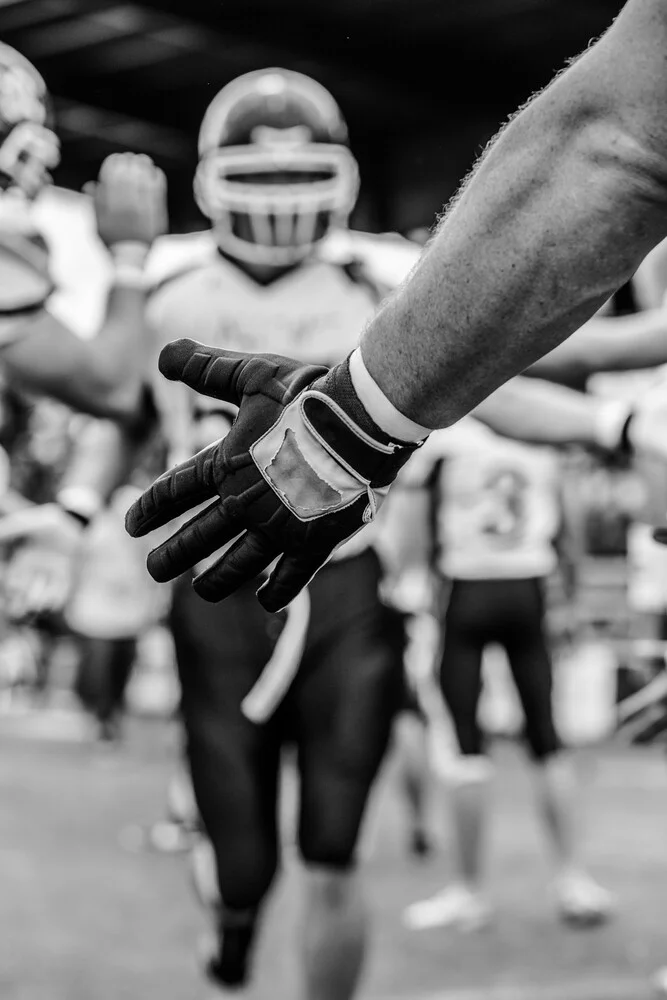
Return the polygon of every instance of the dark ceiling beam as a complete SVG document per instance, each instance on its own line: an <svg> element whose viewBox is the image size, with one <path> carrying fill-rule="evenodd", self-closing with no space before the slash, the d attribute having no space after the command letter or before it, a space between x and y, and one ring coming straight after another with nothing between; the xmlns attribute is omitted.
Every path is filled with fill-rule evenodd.
<svg viewBox="0 0 667 1000"><path fill-rule="evenodd" d="M56 97L55 102L59 133L64 137L93 139L124 150L129 149L145 152L159 160L187 164L192 160L192 144L187 135L175 129L169 129L132 116L109 112L93 106Z"/></svg>
<svg viewBox="0 0 667 1000"><path fill-rule="evenodd" d="M3 40L12 43L10 34L37 25L43 26L47 24L92 13L96 10L116 5L119 0L8 0L0 0L0 34Z"/></svg>
<svg viewBox="0 0 667 1000"><path fill-rule="evenodd" d="M150 15L146 15L138 8L130 4L121 5L117 4L93 12L71 17L54 24L34 26L20 33L20 42L22 50L34 61L40 61L72 54L76 57L87 49L111 40L143 33L150 28Z"/></svg>

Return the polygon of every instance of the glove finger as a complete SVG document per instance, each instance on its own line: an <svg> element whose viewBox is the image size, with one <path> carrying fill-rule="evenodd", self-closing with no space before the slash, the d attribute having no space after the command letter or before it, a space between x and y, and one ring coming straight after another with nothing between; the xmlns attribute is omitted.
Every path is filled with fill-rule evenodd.
<svg viewBox="0 0 667 1000"><path fill-rule="evenodd" d="M194 589L200 597L211 602L217 602L226 598L241 586L257 577L279 554L279 549L276 544L266 536L253 532L246 532L225 554L210 567L196 577L193 582Z"/></svg>
<svg viewBox="0 0 667 1000"><path fill-rule="evenodd" d="M243 371L248 361L254 356L239 352L227 351L206 346L189 339L184 338L166 345L160 353L159 362L159 369L162 375L171 381L181 381L198 392L240 406L244 388Z"/></svg>
<svg viewBox="0 0 667 1000"><path fill-rule="evenodd" d="M312 579L329 557L309 554L296 556L285 555L281 559L270 577L260 588L257 593L258 600L266 611L274 613L284 609Z"/></svg>
<svg viewBox="0 0 667 1000"><path fill-rule="evenodd" d="M211 462L216 445L212 445L169 470L155 481L130 507L126 515L125 523L126 531L133 537L140 537L178 517L216 495L217 491L211 475Z"/></svg>
<svg viewBox="0 0 667 1000"><path fill-rule="evenodd" d="M147 560L147 567L152 578L158 582L166 582L179 576L210 555L241 532L244 528L226 513L218 499L178 529L172 536L149 553Z"/></svg>

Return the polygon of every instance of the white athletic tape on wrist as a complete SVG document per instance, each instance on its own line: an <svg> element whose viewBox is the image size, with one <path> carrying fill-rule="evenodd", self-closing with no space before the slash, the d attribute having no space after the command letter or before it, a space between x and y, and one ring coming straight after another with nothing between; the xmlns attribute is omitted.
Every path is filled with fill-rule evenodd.
<svg viewBox="0 0 667 1000"><path fill-rule="evenodd" d="M137 288L144 288L146 284L144 269L149 250L148 245L139 241L126 240L117 242L110 247L114 270L114 283Z"/></svg>
<svg viewBox="0 0 667 1000"><path fill-rule="evenodd" d="M357 348L350 357L349 365L352 384L363 406L373 421L391 438L406 442L414 442L421 441L431 433L431 429L421 426L404 415L393 405L374 380L368 371L363 360L360 348Z"/></svg>
<svg viewBox="0 0 667 1000"><path fill-rule="evenodd" d="M594 415L594 437L596 444L603 448L612 451L619 446L624 428L631 413L631 407L627 402L616 400L600 401Z"/></svg>

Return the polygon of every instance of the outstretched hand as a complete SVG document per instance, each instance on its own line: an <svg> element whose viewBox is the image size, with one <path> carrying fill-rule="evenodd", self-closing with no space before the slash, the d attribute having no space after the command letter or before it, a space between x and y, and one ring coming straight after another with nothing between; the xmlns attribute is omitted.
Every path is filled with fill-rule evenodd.
<svg viewBox="0 0 667 1000"><path fill-rule="evenodd" d="M148 570L156 581L172 580L233 540L223 555L194 580L195 590L207 601L221 600L279 560L257 595L267 611L279 611L294 598L341 543L373 519L392 480L413 449L375 438L354 419L360 404L350 400L350 387L341 395L335 389L345 378L342 365L332 371L271 354L255 355L213 349L186 339L169 345L160 353L160 370L167 379L181 381L197 391L240 407L230 433L160 477L127 512L127 532L138 538L208 501L212 501L148 556Z"/></svg>

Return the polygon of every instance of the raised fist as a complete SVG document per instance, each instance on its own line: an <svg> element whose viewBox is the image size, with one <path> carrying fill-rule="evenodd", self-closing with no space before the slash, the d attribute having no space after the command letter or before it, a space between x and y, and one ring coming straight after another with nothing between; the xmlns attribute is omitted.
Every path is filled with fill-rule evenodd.
<svg viewBox="0 0 667 1000"><path fill-rule="evenodd" d="M107 247L129 241L144 244L148 249L155 239L166 232L168 224L166 196L166 179L164 174L145 154L123 153L110 155L102 164L98 180L87 184L84 190L93 199L99 236Z"/></svg>

